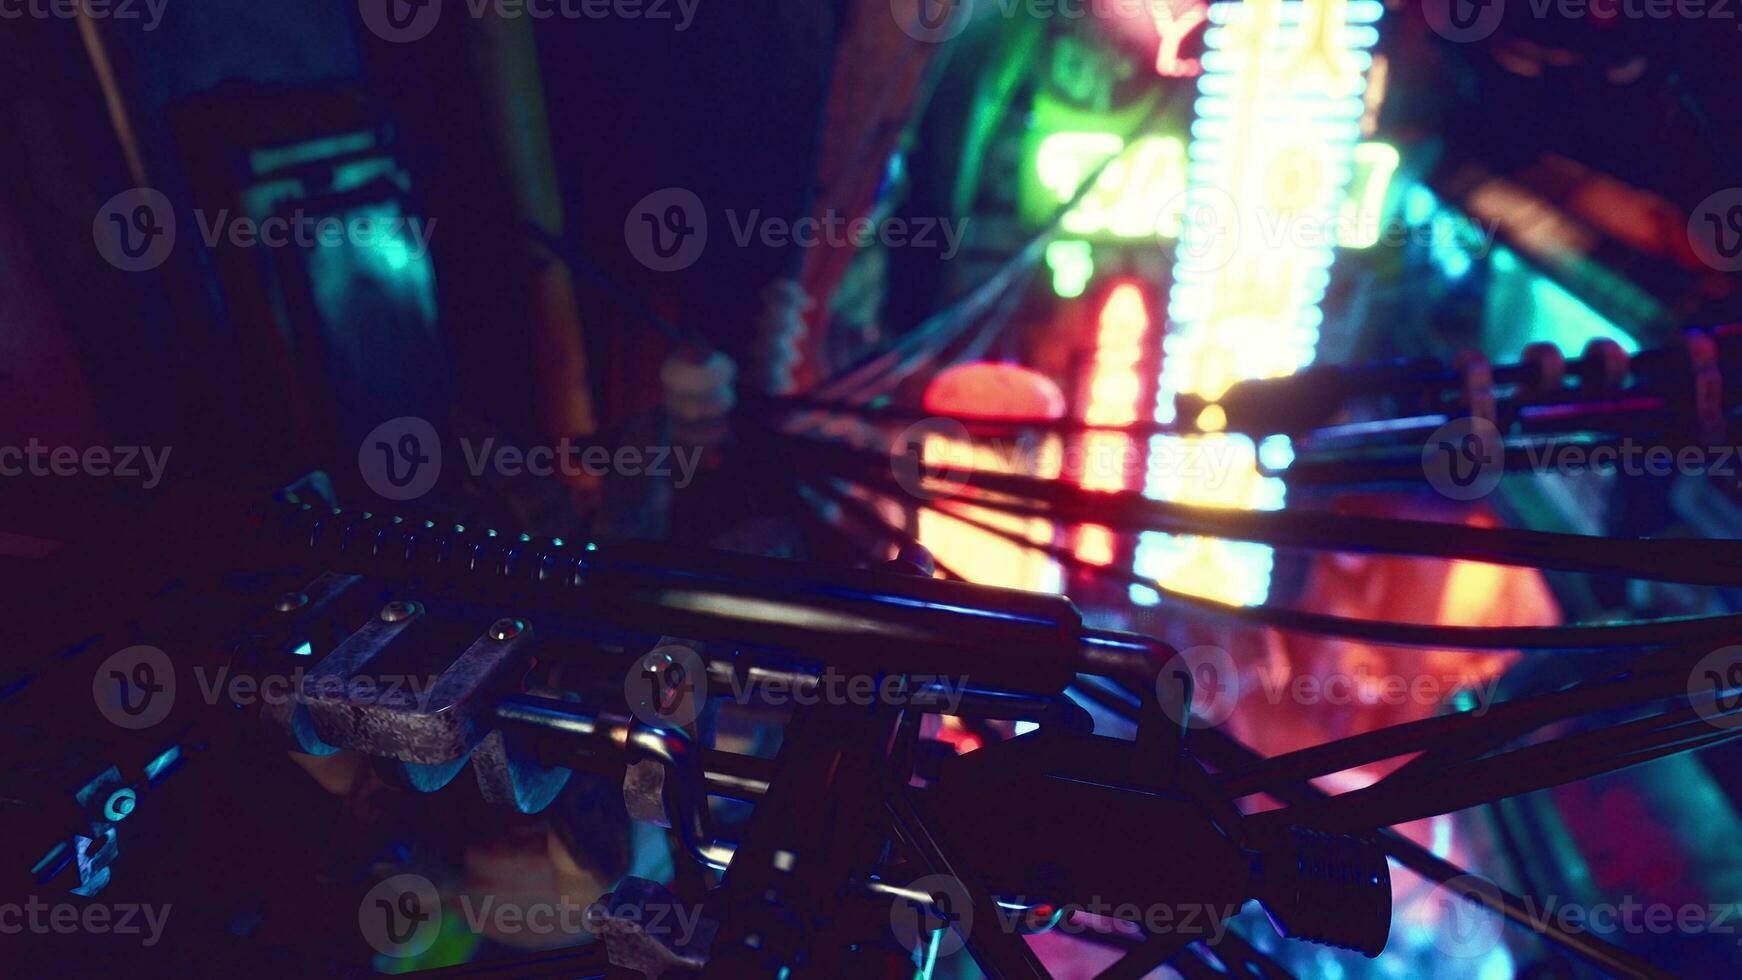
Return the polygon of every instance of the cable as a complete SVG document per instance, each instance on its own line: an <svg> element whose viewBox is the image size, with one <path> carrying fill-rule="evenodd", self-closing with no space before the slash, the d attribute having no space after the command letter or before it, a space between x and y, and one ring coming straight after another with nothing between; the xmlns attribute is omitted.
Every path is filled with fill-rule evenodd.
<svg viewBox="0 0 1742 980"><path fill-rule="evenodd" d="M1355 619L1267 606L1234 606L1174 590L1122 570L1085 562L1066 549L1036 542L956 512L940 511L959 521L1092 574L1154 591L1162 600L1179 607L1248 625L1354 640L1387 646L1483 650L1580 651L1646 650L1714 640L1742 631L1742 614L1666 618L1613 624L1542 627L1458 627Z"/></svg>
<svg viewBox="0 0 1742 980"><path fill-rule="evenodd" d="M940 311L903 336L883 351L872 353L812 387L811 396L824 399L867 400L892 386L884 384L887 374L899 370L904 377L933 358L936 352L953 340L993 298L1004 291L1017 274L1033 266L1049 242L1055 237L1067 216L1093 191L1103 173L1137 144L1136 139L1127 139L1123 148L1100 163L1077 188L1071 199L1059 208L1044 227L986 281L950 308ZM1160 119L1177 104L1188 87L1180 86L1169 92L1133 128L1133 136ZM893 367L885 367L891 358L898 358Z"/></svg>
<svg viewBox="0 0 1742 980"><path fill-rule="evenodd" d="M1718 539L1622 539L1508 528L1483 528L1456 524L1296 510L1248 511L1153 500L1133 491L1088 491L1061 481L928 463L926 476L959 488L960 503L1074 524L1093 524L1128 531L1156 531L1255 542L1279 547L1431 557L1702 585L1731 586L1742 580L1742 542ZM830 462L854 471L856 480L889 483L895 479L888 455L817 440L798 440L808 448L800 463Z"/></svg>

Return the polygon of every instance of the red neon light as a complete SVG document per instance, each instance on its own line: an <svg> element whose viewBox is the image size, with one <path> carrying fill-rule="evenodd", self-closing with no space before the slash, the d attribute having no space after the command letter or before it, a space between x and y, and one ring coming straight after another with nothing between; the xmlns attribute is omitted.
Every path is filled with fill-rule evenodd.
<svg viewBox="0 0 1742 980"><path fill-rule="evenodd" d="M1151 0L1150 11L1160 38L1156 64L1157 73L1166 77L1194 77L1203 73L1199 58L1181 58L1181 49L1191 33L1207 21L1207 5L1199 0Z"/></svg>

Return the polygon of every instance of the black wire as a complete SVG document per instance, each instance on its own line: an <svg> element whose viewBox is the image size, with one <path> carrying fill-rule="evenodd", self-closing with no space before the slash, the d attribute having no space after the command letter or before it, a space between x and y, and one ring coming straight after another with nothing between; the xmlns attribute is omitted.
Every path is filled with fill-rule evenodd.
<svg viewBox="0 0 1742 980"><path fill-rule="evenodd" d="M1152 590L1167 604L1248 625L1361 641L1384 646L1506 651L1537 651L1586 652L1654 649L1718 640L1742 630L1742 614L1641 620L1612 624L1541 627L1459 627L1355 619L1267 606L1235 606L1166 588L1158 583L1119 569L1085 562L1066 549L1036 542L957 512L939 511L947 516L1031 550L1042 552L1072 567L1103 578Z"/></svg>
<svg viewBox="0 0 1742 980"><path fill-rule="evenodd" d="M1134 138L1128 138L1120 152L1108 156L1080 185L1070 200L1057 209L1045 226L983 283L950 308L940 311L882 351L873 352L811 387L812 394L840 398L845 387L845 397L869 397L877 393L866 389L885 388L875 366L911 347L916 349L901 357L894 369L909 373L926 363L955 338L949 331L957 324L963 329L978 309L990 303L1018 273L1034 264L1047 244L1058 233L1066 217L1093 191L1104 172L1137 144ZM1184 97L1189 85L1172 88L1133 128L1134 137L1172 110ZM933 339L933 331L944 336L937 346L928 352L922 345Z"/></svg>
<svg viewBox="0 0 1742 980"><path fill-rule="evenodd" d="M1441 558L1701 585L1733 586L1742 581L1742 542L1720 539L1627 539L1296 510L1252 511L1197 506L1153 500L1132 491L1088 491L1061 481L962 468L942 463L926 465L936 478L962 487L960 503L1075 524L1093 524L1129 531L1149 531L1255 542L1277 547ZM784 437L805 445L808 451L794 457L802 464L834 463L861 482L896 484L888 455L818 440Z"/></svg>

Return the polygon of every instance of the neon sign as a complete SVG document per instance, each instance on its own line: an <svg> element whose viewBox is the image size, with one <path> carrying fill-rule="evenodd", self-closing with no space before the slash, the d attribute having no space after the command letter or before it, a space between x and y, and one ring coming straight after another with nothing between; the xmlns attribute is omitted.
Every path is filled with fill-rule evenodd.
<svg viewBox="0 0 1742 980"><path fill-rule="evenodd" d="M1210 6L1185 197L1155 418L1174 422L1174 395L1190 392L1214 399L1239 379L1285 375L1311 362L1315 352L1324 296L1356 159L1367 71L1383 6L1378 0L1250 0ZM1241 435L1214 433L1190 437L1157 437L1151 441L1146 495L1185 502L1256 509L1281 507L1281 481L1259 475L1256 448ZM1139 574L1198 595L1241 604L1260 604L1268 595L1272 555L1266 546L1147 533L1139 539L1136 567ZM1367 211L1376 181L1369 180L1355 213ZM1152 590L1136 589L1135 601L1155 601ZM1384 169L1377 150L1371 175Z"/></svg>

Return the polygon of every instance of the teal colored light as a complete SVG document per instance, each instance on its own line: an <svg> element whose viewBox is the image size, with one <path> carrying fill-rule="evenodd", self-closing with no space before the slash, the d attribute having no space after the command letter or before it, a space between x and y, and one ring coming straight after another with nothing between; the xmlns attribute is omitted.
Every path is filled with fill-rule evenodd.
<svg viewBox="0 0 1742 980"><path fill-rule="evenodd" d="M1511 249L1495 245L1490 257L1490 274L1483 345L1497 361L1518 360L1529 343L1553 343L1567 356L1575 356L1594 339L1612 340L1630 354L1639 352L1638 340L1549 277L1523 262Z"/></svg>
<svg viewBox="0 0 1742 980"><path fill-rule="evenodd" d="M325 160L364 152L374 147L376 140L374 133L365 131L322 138L288 146L250 151L251 168L258 173L268 173L306 163Z"/></svg>
<svg viewBox="0 0 1742 980"><path fill-rule="evenodd" d="M1403 220L1411 226L1418 226L1427 224L1439 207L1439 203L1432 191L1422 184L1413 184L1405 191L1403 199Z"/></svg>
<svg viewBox="0 0 1742 980"><path fill-rule="evenodd" d="M401 238L393 238L382 242L376 249L380 258L390 271L397 272L403 271L412 264L412 251Z"/></svg>
<svg viewBox="0 0 1742 980"><path fill-rule="evenodd" d="M314 650L311 642L305 641L293 651L293 655L297 656L308 657L313 655Z"/></svg>
<svg viewBox="0 0 1742 980"><path fill-rule="evenodd" d="M1287 469L1295 459L1295 455L1290 438L1282 434L1276 434L1263 439L1258 446L1258 459L1262 466L1271 471L1281 471Z"/></svg>
<svg viewBox="0 0 1742 980"><path fill-rule="evenodd" d="M173 746L148 763L144 768L144 772L148 780L155 781L161 773L165 772L181 758L181 747Z"/></svg>
<svg viewBox="0 0 1742 980"><path fill-rule="evenodd" d="M31 873L38 876L46 869L57 862L69 848L65 841L56 843L32 869Z"/></svg>
<svg viewBox="0 0 1742 980"><path fill-rule="evenodd" d="M1536 339L1555 343L1568 353L1581 350L1593 339L1609 339L1615 341L1630 354L1637 353L1641 348L1636 340L1547 277L1539 277L1532 283L1531 290L1536 309L1533 326Z"/></svg>
<svg viewBox="0 0 1742 980"><path fill-rule="evenodd" d="M1483 960L1478 975L1478 980L1509 980L1516 976L1513 959L1506 947L1502 944L1495 946Z"/></svg>

